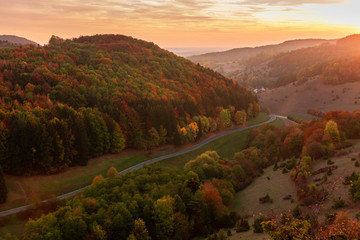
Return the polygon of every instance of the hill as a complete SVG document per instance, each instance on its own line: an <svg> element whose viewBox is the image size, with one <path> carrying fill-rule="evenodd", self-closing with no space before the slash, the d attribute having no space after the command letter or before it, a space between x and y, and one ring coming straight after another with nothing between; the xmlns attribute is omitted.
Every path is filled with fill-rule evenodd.
<svg viewBox="0 0 360 240"><path fill-rule="evenodd" d="M359 43L360 35L351 35L341 39L329 41L321 40L298 40L286 42L280 45L233 50L227 52L204 55L192 57L190 59L201 64L209 67L237 81L246 87L255 88L274 88L285 85L300 79L308 77L316 72L322 71L323 65L341 58L347 58L356 57L360 52Z"/></svg>
<svg viewBox="0 0 360 240"><path fill-rule="evenodd" d="M0 118L1 156L0 163L6 172L19 175L23 174L54 173L74 165L85 165L89 158L100 156L106 153L116 153L127 147L147 149L168 143L181 144L192 142L212 131L229 126L236 110L247 110L251 105L250 118L258 113L257 99L243 87L231 80L162 49L151 43L120 35L95 35L66 40L53 36L44 48L29 46L18 48L0 48L0 79L1 103Z"/></svg>
<svg viewBox="0 0 360 240"><path fill-rule="evenodd" d="M360 36L355 35L339 40L336 45L331 47L325 46L316 49L312 48L296 51L273 60L279 70L279 74L289 74L277 80L276 88L270 89L258 94L262 104L277 113L295 115L309 117L308 112L313 115L332 110L344 110L353 111L358 109L360 72L360 51L359 46L360 40Z"/></svg>
<svg viewBox="0 0 360 240"><path fill-rule="evenodd" d="M302 40L292 40L284 42L280 44L263 46L252 48L242 48L234 49L223 52L219 52L187 57L192 61L199 63L204 66L209 67L222 74L242 83L246 86L251 87L266 87L268 81L272 81L274 80L273 76L269 76L270 67L268 65L274 57L278 56L279 54L299 49L317 46L324 44L333 44L335 41L318 39L306 39Z"/></svg>
<svg viewBox="0 0 360 240"><path fill-rule="evenodd" d="M213 65L228 62L236 61L240 61L257 54L263 52L277 52L290 51L294 50L318 45L331 42L330 40L318 39L303 39L299 40L291 40L278 44L269 45L256 47L253 48L249 47L241 48L237 48L221 52L207 53L206 54L190 56L189 59L195 62L209 64L209 67Z"/></svg>
<svg viewBox="0 0 360 240"><path fill-rule="evenodd" d="M28 45L32 44L36 46L40 45L39 44L33 41L29 40L25 38L12 35L0 35L0 41L5 42L6 42L14 44L23 45Z"/></svg>

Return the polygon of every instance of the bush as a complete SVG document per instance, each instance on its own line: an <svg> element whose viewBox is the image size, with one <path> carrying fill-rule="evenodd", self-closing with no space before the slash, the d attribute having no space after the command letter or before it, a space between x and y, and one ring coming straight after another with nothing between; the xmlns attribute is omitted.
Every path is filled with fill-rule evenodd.
<svg viewBox="0 0 360 240"><path fill-rule="evenodd" d="M357 160L355 163L355 167L360 167L360 164Z"/></svg>
<svg viewBox="0 0 360 240"><path fill-rule="evenodd" d="M277 163L276 162L273 168L273 171L277 171L278 169L279 168Z"/></svg>
<svg viewBox="0 0 360 240"><path fill-rule="evenodd" d="M328 213L327 212L326 217L325 223L329 225L331 225L336 220L337 214L338 213L334 213L330 214Z"/></svg>
<svg viewBox="0 0 360 240"><path fill-rule="evenodd" d="M350 176L346 176L344 181L343 182L344 185L348 185L355 181L359 179L359 173L357 173L353 172Z"/></svg>
<svg viewBox="0 0 360 240"><path fill-rule="evenodd" d="M337 209L345 207L345 203L343 199L340 197L337 199L335 199L333 200L334 204L332 207L333 209Z"/></svg>
<svg viewBox="0 0 360 240"><path fill-rule="evenodd" d="M254 220L253 226L252 224L254 231L254 233L263 233L263 231L262 224L260 223L264 222L268 220L266 217L262 216L259 217Z"/></svg>
<svg viewBox="0 0 360 240"><path fill-rule="evenodd" d="M294 218L300 219L302 217L302 213L301 209L299 205L298 205L292 210L292 214Z"/></svg>
<svg viewBox="0 0 360 240"><path fill-rule="evenodd" d="M327 162L327 165L333 165L335 163L333 161L329 159Z"/></svg>
<svg viewBox="0 0 360 240"><path fill-rule="evenodd" d="M228 240L229 238L228 239L227 235L223 229L220 230L220 231L211 235L206 239L209 240Z"/></svg>
<svg viewBox="0 0 360 240"><path fill-rule="evenodd" d="M272 200L268 194L267 193L264 197L260 197L259 199L259 203L261 204L268 203L272 203Z"/></svg>
<svg viewBox="0 0 360 240"><path fill-rule="evenodd" d="M282 171L283 174L285 174L289 172L285 167Z"/></svg>
<svg viewBox="0 0 360 240"><path fill-rule="evenodd" d="M250 224L249 226L248 220L244 219L241 219L237 222L235 230L237 231L235 232L245 232L249 230L250 228Z"/></svg>

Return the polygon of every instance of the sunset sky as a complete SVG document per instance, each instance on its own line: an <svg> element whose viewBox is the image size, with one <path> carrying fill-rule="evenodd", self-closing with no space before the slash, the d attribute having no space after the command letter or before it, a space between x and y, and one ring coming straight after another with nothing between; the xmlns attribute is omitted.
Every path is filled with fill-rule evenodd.
<svg viewBox="0 0 360 240"><path fill-rule="evenodd" d="M22 36L42 44L47 43L52 34L64 38L71 38L80 36L107 33L123 34L153 42L164 48L175 47L217 47L226 48L261 45L280 42L288 39L311 38L336 38L360 32L360 0L224 0L220 1L208 0L67 0L49 1L45 0L0 0L0 34L8 34Z"/></svg>

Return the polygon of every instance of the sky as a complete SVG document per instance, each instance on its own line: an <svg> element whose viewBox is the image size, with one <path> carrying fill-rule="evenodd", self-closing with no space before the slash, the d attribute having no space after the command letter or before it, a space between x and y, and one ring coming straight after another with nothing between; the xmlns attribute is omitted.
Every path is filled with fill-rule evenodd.
<svg viewBox="0 0 360 240"><path fill-rule="evenodd" d="M351 34L360 33L360 16L358 12L360 8L360 0L224 0L220 1L210 0L55 0L0 0L0 35L5 34L21 36L45 45L53 34L62 38L72 38L84 35L105 34L110 33L126 35L152 42L164 48L228 48L250 46L256 46L282 42L289 39L322 38L331 39L343 37Z"/></svg>

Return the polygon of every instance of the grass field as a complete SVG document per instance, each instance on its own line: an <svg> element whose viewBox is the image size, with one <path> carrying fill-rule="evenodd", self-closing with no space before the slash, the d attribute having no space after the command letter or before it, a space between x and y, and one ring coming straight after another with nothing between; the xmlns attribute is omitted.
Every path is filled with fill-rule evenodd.
<svg viewBox="0 0 360 240"><path fill-rule="evenodd" d="M325 113L332 110L339 110L354 111L359 109L360 100L359 102L360 83L356 82L334 85L328 85L323 83L323 79L320 77L316 77L309 80L302 84L288 84L288 85L272 89L268 89L264 92L258 95L260 102L263 107L269 107L272 112L284 115L292 115L306 120L310 120L314 117L307 114L307 110L310 108L315 108Z"/></svg>

